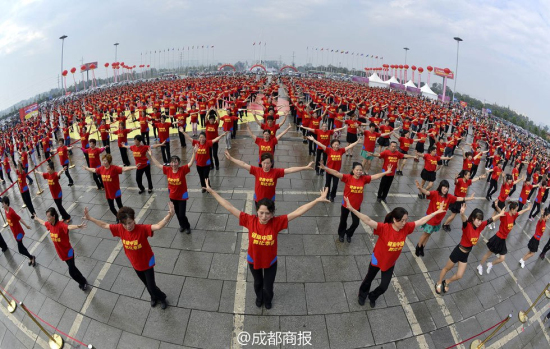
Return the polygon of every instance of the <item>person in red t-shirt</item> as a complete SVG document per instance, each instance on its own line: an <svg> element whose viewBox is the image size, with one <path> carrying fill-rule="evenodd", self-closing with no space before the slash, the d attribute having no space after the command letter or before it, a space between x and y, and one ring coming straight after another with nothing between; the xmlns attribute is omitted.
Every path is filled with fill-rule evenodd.
<svg viewBox="0 0 550 349"><path fill-rule="evenodd" d="M233 158L226 149L225 154L226 158L240 167L246 170L255 177L255 182L254 201L259 202L262 198L267 198L275 202L275 192L278 178L284 177L285 175L305 170L313 170L313 162L310 162L307 166L299 167L293 167L285 169L276 169L272 168L273 161L273 157L271 153L263 153L261 159L261 167L252 166L243 161Z"/></svg>
<svg viewBox="0 0 550 349"><path fill-rule="evenodd" d="M359 289L358 300L359 305L363 306L368 295L371 308L375 308L377 298L385 293L390 284L396 262L400 255L408 235L414 232L415 228L424 224L438 214L446 212L441 209L430 214L414 222L407 222L408 218L408 214L407 210L401 207L397 207L385 216L384 223L379 223L355 209L348 196L343 198L352 213L373 230L373 235L377 235L378 239L375 245L367 273ZM370 290L372 282L380 270L381 272L381 281L379 286L372 292Z"/></svg>
<svg viewBox="0 0 550 349"><path fill-rule="evenodd" d="M507 237L513 228L516 220L519 216L530 210L530 205L526 208L524 210L518 211L518 202L510 202L508 206L508 212L506 212L501 216L499 228L498 232L489 239L487 243L488 250L482 258L477 268L479 275L483 275L483 265L492 254L497 254L500 256L493 261L487 263L487 273L488 275L494 265L504 262L507 253L506 240Z"/></svg>
<svg viewBox="0 0 550 349"><path fill-rule="evenodd" d="M486 174L475 178L471 179L471 171L461 171L455 178L455 186L454 195L457 197L467 197L468 188L474 183L486 177ZM449 211L451 211L451 215L450 215L442 226L442 230L449 232L451 231L450 225L463 206L463 202L456 202L449 205Z"/></svg>
<svg viewBox="0 0 550 349"><path fill-rule="evenodd" d="M63 167L59 172L55 172L53 162L47 164L47 172L45 173L35 170L37 174L41 176L48 181L48 185L52 196L56 205L60 212L62 217L65 222L70 223L71 217L66 211L63 206L62 201L62 190L59 181L61 174L66 170Z"/></svg>
<svg viewBox="0 0 550 349"><path fill-rule="evenodd" d="M162 309L166 309L167 305L166 296L156 285L154 271L155 261L155 257L151 247L148 241L148 237L153 237L154 232L160 230L170 221L174 214L174 205L169 201L169 210L167 216L157 223L152 225L146 224L136 224L135 219L135 211L129 207L121 207L117 214L117 220L121 224L109 224L90 216L87 206L84 211L85 218L105 230L109 230L114 237L119 237L122 241L124 251L136 273L147 289L151 299L151 307L155 307L158 301L160 301Z"/></svg>
<svg viewBox="0 0 550 349"><path fill-rule="evenodd" d="M363 158L362 165L367 175L370 170L372 159L374 158L374 154L376 145L376 138L383 136L387 136L391 134L391 132L382 134L376 130L377 125L375 123L371 123L368 125L370 129L363 132L364 137L363 140L363 146L360 154ZM363 126L367 126L367 124L360 124Z"/></svg>
<svg viewBox="0 0 550 349"><path fill-rule="evenodd" d="M86 149L82 149L84 153L88 155L88 167L93 168L98 168L101 166L100 155L106 148L96 148L96 139L90 139L89 141L90 147ZM97 186L97 190L101 190L103 188L103 184L100 177L94 173L93 178Z"/></svg>
<svg viewBox="0 0 550 349"><path fill-rule="evenodd" d="M522 210L524 205L529 202L528 198L530 195L531 191L539 187L542 183L537 184L533 185L529 177L527 177L523 184L522 188L521 189L520 196L518 199L518 204L519 206L518 210Z"/></svg>
<svg viewBox="0 0 550 349"><path fill-rule="evenodd" d="M274 157L275 147L281 138L291 129L291 124L282 132L278 135L274 137L271 136L271 132L268 130L263 130L263 138L258 137L253 134L248 123L246 125L248 133L253 140L255 144L259 146L259 152L258 161L260 164L260 160L263 153L271 153Z"/></svg>
<svg viewBox="0 0 550 349"><path fill-rule="evenodd" d="M421 173L421 177L422 181L421 183L421 187L429 191L433 185L436 179L436 175L437 167L438 163L443 160L449 160L453 157L441 157L436 155L436 148L433 146L428 149L428 153L424 154L423 153L424 167ZM425 198L422 193L418 193L419 198ZM426 184L428 185L424 188Z"/></svg>
<svg viewBox="0 0 550 349"><path fill-rule="evenodd" d="M238 124L239 117L234 114L229 110L227 110L227 114L225 114L222 118L221 116L221 121L223 121L223 130L229 133L227 133L225 138L226 142L226 147L227 149L231 149L231 139L235 139L236 137L237 124Z"/></svg>
<svg viewBox="0 0 550 349"><path fill-rule="evenodd" d="M134 145L131 146L123 145L126 148L131 150L135 160L137 170L136 173L136 181L140 190L138 193L141 194L146 190L142 183L142 179L144 172L148 182L148 193L151 194L153 189L151 174L150 162L146 155L151 148L162 147L162 144L155 144L150 146L143 144L144 140L142 135L136 135L134 138Z"/></svg>
<svg viewBox="0 0 550 349"><path fill-rule="evenodd" d="M163 166L152 154L151 150L147 151L155 166L163 171L163 173L167 178L169 194L169 200L173 203L175 212L180 226L179 231L187 234L191 234L190 224L186 215L186 206L189 195L187 187L186 176L190 172L190 168L195 161L195 156L200 146L195 145L193 149L193 153L189 162L187 165L180 166L181 160L178 156L172 156L170 160L170 166Z"/></svg>
<svg viewBox="0 0 550 349"><path fill-rule="evenodd" d="M540 208L544 200L544 198L546 191L550 189L550 187L547 187L548 184L546 180L543 180L540 184L540 186L537 192L537 193L533 207L529 215L529 220L532 221L535 216L540 212Z"/></svg>
<svg viewBox="0 0 550 349"><path fill-rule="evenodd" d="M17 178L17 181L23 201L26 206L31 214L31 218L34 218L35 212L34 208L30 194L29 188L26 181L30 178L27 173L23 168L23 164L20 160L17 164L16 174ZM31 186L34 182L30 182Z"/></svg>
<svg viewBox="0 0 550 349"><path fill-rule="evenodd" d="M546 229L546 224L549 217L550 219L550 209L546 208L537 222L536 229L534 234L529 241L527 246L529 250L519 261L521 268L525 268L525 262L530 258L538 251L538 247L540 242L540 240ZM542 256L547 252L543 250Z"/></svg>
<svg viewBox="0 0 550 349"><path fill-rule="evenodd" d="M380 184L377 196L377 202L379 203L383 202L386 203L386 199L392 184L397 166L399 160L405 158L417 158L414 156L402 153L397 151L397 142L391 141L389 149L388 149L379 154L374 154L373 157L378 157L384 160L382 167L382 171L389 171L388 175L383 177ZM388 170L391 166L392 170Z"/></svg>
<svg viewBox="0 0 550 349"><path fill-rule="evenodd" d="M102 158L102 165L98 168L93 168L82 166L84 169L92 173L96 173L100 175L104 186L106 198L111 211L117 217L117 212L114 206L114 201L116 200L117 205L120 209L122 206L121 192L120 188L119 175L124 172L136 169L136 166L120 167L121 166L112 165L112 158L111 154L105 154Z"/></svg>
<svg viewBox="0 0 550 349"><path fill-rule="evenodd" d="M448 180L442 180L437 189L433 191L429 191L421 187L418 181L414 181L417 187L430 201L426 214L429 214L439 209L443 209L447 211L450 205L456 202L462 202L474 200L474 193L469 197L457 197L448 193L450 186ZM432 233L439 231L441 227L441 224L446 214L440 214L421 226L424 232L420 238L415 251L416 256L424 256L424 248Z"/></svg>
<svg viewBox="0 0 550 349"><path fill-rule="evenodd" d="M84 291L87 289L87 281L86 279L75 265L74 251L70 242L69 234L69 230L74 230L87 227L85 221L78 225L69 225L65 222L59 220L59 216L55 208L51 207L46 211L46 222L35 215L35 221L47 228L50 233L50 237L53 243L59 258L67 264L68 266L69 275L79 284L79 288Z"/></svg>
<svg viewBox="0 0 550 349"><path fill-rule="evenodd" d="M315 206L318 202L328 202L326 196L328 191L326 187L318 198L306 204L301 206L289 214L275 217L275 203L266 197L256 203L257 210L256 215L252 215L242 212L235 207L211 188L207 180L205 189L218 201L218 203L222 206L234 216L239 219L239 225L247 228L249 244L247 258L249 269L254 279L254 288L256 295L256 306L261 307L264 303L266 309L271 309L273 296L273 286L277 270L277 240L279 232L288 228L288 223L293 220L301 216Z"/></svg>
<svg viewBox="0 0 550 349"><path fill-rule="evenodd" d="M354 162L352 165L352 170L351 174L343 174L335 170L329 168L324 165L320 165L321 169L341 180L345 184L344 193L344 197L348 197L350 202L356 210L359 211L364 198L364 186L372 181L390 174L392 169L392 165L389 166L389 170L371 176L369 175L364 175L363 168L359 162ZM359 224L359 218L355 215L352 214L352 223L350 227L346 229L347 223L347 219L350 213L349 206L342 200L340 221L338 229L339 241L344 243L344 237L347 236L347 242L351 243L351 238Z"/></svg>
<svg viewBox="0 0 550 349"><path fill-rule="evenodd" d="M139 127L132 129L128 129L124 128L124 123L120 124L119 123L119 128L114 132L110 132L113 133L117 136L117 142L121 156L122 161L124 166L130 166L130 162L128 157L127 150L123 145L127 145L127 140L128 134L134 131L135 130L139 129Z"/></svg>
<svg viewBox="0 0 550 349"><path fill-rule="evenodd" d="M456 246L449 257L447 263L440 273L439 279L435 286L435 293L440 294L448 292L448 285L462 278L467 266L467 261L472 248L477 244L480 235L486 226L500 219L504 214L504 209L500 214L483 221L483 211L477 208L473 210L468 218L465 214L466 206L465 204L460 207L460 212L463 224L462 229L462 235L460 243ZM446 274L453 269L458 262L458 271L449 279L444 279Z"/></svg>
<svg viewBox="0 0 550 349"><path fill-rule="evenodd" d="M342 156L348 151L358 144L359 140L354 143L350 144L344 148L340 148L341 141L337 139L333 139L331 142L331 146L329 147L316 140L314 140L318 147L326 154L324 162L327 167L338 172L340 171L342 162ZM334 202L335 197L339 181L339 178L331 174L327 173L326 178L325 187L329 189L329 193L328 197L330 202ZM320 162L316 165L318 166L321 164ZM325 171L321 171L322 174ZM330 187L332 182L332 188Z"/></svg>
<svg viewBox="0 0 550 349"><path fill-rule="evenodd" d="M171 157L170 148L170 128L172 125L168 120L168 115L162 115L162 122L155 123L156 128L158 129L159 140L159 144L161 144L161 152L165 167L168 165Z"/></svg>
<svg viewBox="0 0 550 349"><path fill-rule="evenodd" d="M500 211L504 209L507 200L509 196L509 193L512 187L521 181L525 179L524 177L519 178L514 182L512 174L506 174L504 183L502 184L500 193L498 198L492 203L492 207L494 210L493 216L496 216Z"/></svg>
<svg viewBox="0 0 550 349"><path fill-rule="evenodd" d="M28 266L36 266L36 256L31 255L23 244L23 238L25 233L21 225L22 223L27 229L31 229L31 227L23 221L19 215L10 207L10 202L9 197L5 196L1 199L2 203L2 207L5 211L5 215L6 223L9 225L13 235L17 243L19 253L29 258ZM8 247L0 233L0 247L3 253L8 249ZM34 213L32 217L34 219L35 215Z"/></svg>
<svg viewBox="0 0 550 349"><path fill-rule="evenodd" d="M314 129L302 126L299 127L304 128L312 134L307 136L307 139L311 142L317 145L316 150L315 170L317 175L323 175L324 172L319 170L319 164L321 160L321 157L323 157L323 162L326 163L327 159L326 151L325 153L319 144L325 145L325 148L329 146L331 137L335 132L345 129L345 126L339 129L335 129L329 130L327 122L322 122L320 129Z"/></svg>
<svg viewBox="0 0 550 349"><path fill-rule="evenodd" d="M209 177L212 162L210 156L210 149L213 144L217 144L218 141L225 136L226 132L220 135L212 140L207 140L205 132L200 132L198 141L193 139L186 133L184 133L184 137L191 142L193 147L198 146L195 160L201 184L201 187L205 188L205 182ZM202 193L204 193L207 191L203 188Z"/></svg>
<svg viewBox="0 0 550 349"><path fill-rule="evenodd" d="M64 172L67 177L69 181L68 187L74 186L74 182L69 172L70 162L68 157L68 153L72 148L72 146L68 146L64 145L64 140L59 138L58 143L58 147L56 150L57 155L58 153L60 165L64 168Z"/></svg>
<svg viewBox="0 0 550 349"><path fill-rule="evenodd" d="M486 171L487 173L492 172L492 174L487 178L490 179L490 185L487 192L486 199L487 201L492 202L492 195L497 191L498 187L498 181L501 176L504 178L505 174L502 169L503 164L500 160L497 165L498 166L493 167L493 168Z"/></svg>

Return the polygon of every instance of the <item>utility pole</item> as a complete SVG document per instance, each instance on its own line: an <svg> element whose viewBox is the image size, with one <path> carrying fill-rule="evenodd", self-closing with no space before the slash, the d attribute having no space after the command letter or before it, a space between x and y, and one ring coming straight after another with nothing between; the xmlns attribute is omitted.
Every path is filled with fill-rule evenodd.
<svg viewBox="0 0 550 349"><path fill-rule="evenodd" d="M292 61L292 66L295 66L295 53L293 50Z"/></svg>

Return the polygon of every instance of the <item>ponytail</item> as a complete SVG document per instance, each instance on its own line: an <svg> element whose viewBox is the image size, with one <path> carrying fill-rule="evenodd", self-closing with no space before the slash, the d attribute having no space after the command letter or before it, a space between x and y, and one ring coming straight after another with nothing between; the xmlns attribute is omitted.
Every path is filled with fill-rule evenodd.
<svg viewBox="0 0 550 349"><path fill-rule="evenodd" d="M401 207L396 207L390 212L385 216L384 223L394 224L394 220L398 221L402 221L403 216L408 215L408 211L405 208Z"/></svg>

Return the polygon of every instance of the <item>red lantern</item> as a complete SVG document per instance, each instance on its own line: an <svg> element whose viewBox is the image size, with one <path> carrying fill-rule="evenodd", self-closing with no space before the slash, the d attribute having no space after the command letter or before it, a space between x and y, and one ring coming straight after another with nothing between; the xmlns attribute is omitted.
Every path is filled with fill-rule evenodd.
<svg viewBox="0 0 550 349"><path fill-rule="evenodd" d="M114 62L110 65L115 66L119 64L116 62Z"/></svg>
<svg viewBox="0 0 550 349"><path fill-rule="evenodd" d="M105 63L104 65L107 69L109 67L109 63Z"/></svg>
<svg viewBox="0 0 550 349"><path fill-rule="evenodd" d="M418 72L421 73L425 70L421 67L418 67Z"/></svg>
<svg viewBox="0 0 550 349"><path fill-rule="evenodd" d="M69 71L65 70L62 72L62 76L65 76L63 77L67 76L68 72Z"/></svg>
<svg viewBox="0 0 550 349"><path fill-rule="evenodd" d="M91 64L90 67L90 69L95 69L96 68L95 64Z"/></svg>
<svg viewBox="0 0 550 349"><path fill-rule="evenodd" d="M414 72L417 68L417 67L413 65L411 68Z"/></svg>
<svg viewBox="0 0 550 349"><path fill-rule="evenodd" d="M444 71L447 75L448 74L451 72L449 68L445 68Z"/></svg>
<svg viewBox="0 0 550 349"><path fill-rule="evenodd" d="M403 69L407 69L410 67L407 65L402 66L405 68Z"/></svg>
<svg viewBox="0 0 550 349"><path fill-rule="evenodd" d="M126 64L123 62L119 63L123 66Z"/></svg>
<svg viewBox="0 0 550 349"><path fill-rule="evenodd" d="M151 65L147 65L147 68L151 67L149 66Z"/></svg>
<svg viewBox="0 0 550 349"><path fill-rule="evenodd" d="M133 65L133 68L137 67L135 66L137 65Z"/></svg>
<svg viewBox="0 0 550 349"><path fill-rule="evenodd" d="M403 65L399 65L399 69L403 69L404 66Z"/></svg>
<svg viewBox="0 0 550 349"><path fill-rule="evenodd" d="M74 67L73 68L72 67L70 71L73 75L76 71L76 68Z"/></svg>
<svg viewBox="0 0 550 349"><path fill-rule="evenodd" d="M433 71L433 67L431 66L427 66L427 68L428 72L432 72Z"/></svg>
<svg viewBox="0 0 550 349"><path fill-rule="evenodd" d="M86 65L83 65L79 68L83 71L87 69Z"/></svg>

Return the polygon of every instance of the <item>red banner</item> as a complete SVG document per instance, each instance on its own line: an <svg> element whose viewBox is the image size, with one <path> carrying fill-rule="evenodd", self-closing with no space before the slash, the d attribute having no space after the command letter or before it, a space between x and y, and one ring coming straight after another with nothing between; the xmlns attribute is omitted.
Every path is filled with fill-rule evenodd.
<svg viewBox="0 0 550 349"><path fill-rule="evenodd" d="M445 73L444 69L442 68L434 67L434 74L438 76L445 77L446 77L449 79L454 79L454 73L451 71L449 74Z"/></svg>
<svg viewBox="0 0 550 349"><path fill-rule="evenodd" d="M466 106L467 108L467 102L463 101L460 101L460 105L465 108Z"/></svg>
<svg viewBox="0 0 550 349"><path fill-rule="evenodd" d="M36 103L29 105L19 110L20 120L23 121L31 118L38 115L38 105L39 104Z"/></svg>

